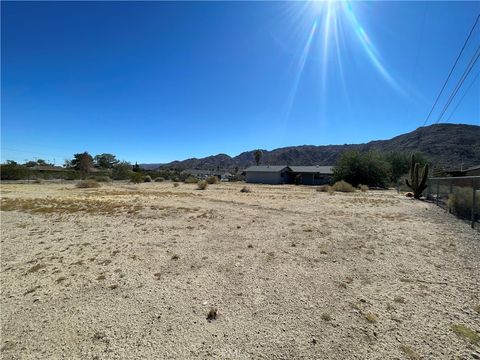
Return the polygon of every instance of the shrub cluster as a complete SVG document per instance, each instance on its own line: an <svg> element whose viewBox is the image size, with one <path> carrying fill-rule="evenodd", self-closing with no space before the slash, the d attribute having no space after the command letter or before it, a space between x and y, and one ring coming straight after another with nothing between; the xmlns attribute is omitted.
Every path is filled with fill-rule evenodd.
<svg viewBox="0 0 480 360"><path fill-rule="evenodd" d="M190 176L188 177L184 180L184 183L197 183L198 181L198 179L196 177Z"/></svg>
<svg viewBox="0 0 480 360"><path fill-rule="evenodd" d="M150 175L146 175L145 177L144 175L144 180L142 181L147 182L152 182L152 179Z"/></svg>
<svg viewBox="0 0 480 360"><path fill-rule="evenodd" d="M153 180L156 182L163 182L165 179L162 177L158 177Z"/></svg>

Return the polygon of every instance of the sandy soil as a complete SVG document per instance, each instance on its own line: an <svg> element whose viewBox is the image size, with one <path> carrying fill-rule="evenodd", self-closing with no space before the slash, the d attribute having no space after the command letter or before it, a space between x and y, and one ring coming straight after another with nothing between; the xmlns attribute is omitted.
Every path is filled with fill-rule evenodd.
<svg viewBox="0 0 480 360"><path fill-rule="evenodd" d="M200 191L190 184L181 184L178 188L167 182L133 185L119 183L106 185L98 189L76 189L73 184L2 184L1 241L1 358L6 359L137 359L141 358L198 359L480 359L480 233L431 204L407 199L391 191L332 195L318 192L312 187L249 185L252 193L240 193L243 184L221 183ZM208 322L207 315L212 308L218 309L218 317Z"/></svg>

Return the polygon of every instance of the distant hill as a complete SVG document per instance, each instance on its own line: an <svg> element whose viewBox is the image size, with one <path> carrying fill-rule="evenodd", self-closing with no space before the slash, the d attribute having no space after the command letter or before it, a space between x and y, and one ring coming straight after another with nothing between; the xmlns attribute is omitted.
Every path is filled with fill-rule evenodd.
<svg viewBox="0 0 480 360"><path fill-rule="evenodd" d="M425 127L421 127L411 132L397 136L391 139L373 141L363 144L332 145L322 146L307 145L279 148L271 151L263 150L261 164L278 165L286 164L293 165L331 165L335 164L341 153L347 150L357 150L362 151L375 150L383 152L393 151L404 152L420 152L427 156L434 166L438 166L448 170L460 168L462 162L464 168L480 164L480 126L459 124L438 124ZM233 169L237 167L241 169L254 164L253 150L231 157L225 154L220 154L198 159L194 158L181 161L174 161L160 166L166 168L184 169L188 168L211 169L219 168L224 169ZM143 164L152 168L152 164Z"/></svg>

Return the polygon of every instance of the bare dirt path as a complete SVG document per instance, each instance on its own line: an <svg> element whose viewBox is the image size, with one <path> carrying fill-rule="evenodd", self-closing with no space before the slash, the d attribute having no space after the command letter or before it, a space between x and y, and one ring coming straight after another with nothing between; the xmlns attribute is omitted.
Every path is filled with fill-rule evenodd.
<svg viewBox="0 0 480 360"><path fill-rule="evenodd" d="M404 198L391 191L330 195L318 192L312 187L249 185L252 193L240 193L243 184L216 184L202 192L187 184L157 183L134 185L115 183L96 189L77 189L71 184L2 184L1 241L1 358L7 359L65 358L70 359L202 358L237 359L473 359L480 354L480 233L431 204ZM209 322L206 318L210 308L218 308L218 318Z"/></svg>

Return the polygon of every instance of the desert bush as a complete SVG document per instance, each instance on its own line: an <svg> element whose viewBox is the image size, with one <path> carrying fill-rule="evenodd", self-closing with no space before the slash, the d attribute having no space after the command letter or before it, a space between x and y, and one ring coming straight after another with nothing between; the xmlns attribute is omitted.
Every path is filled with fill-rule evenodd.
<svg viewBox="0 0 480 360"><path fill-rule="evenodd" d="M215 184L219 182L217 181L219 181L217 176L208 176L206 180L208 184Z"/></svg>
<svg viewBox="0 0 480 360"><path fill-rule="evenodd" d="M201 190L205 190L207 188L208 184L206 180L202 180L197 183L197 189Z"/></svg>
<svg viewBox="0 0 480 360"><path fill-rule="evenodd" d="M166 179L162 177L158 177L153 180L156 182L162 182Z"/></svg>
<svg viewBox="0 0 480 360"><path fill-rule="evenodd" d="M88 180L83 180L78 182L76 185L77 188L97 188L101 186L102 185L95 180L93 179L86 179Z"/></svg>
<svg viewBox="0 0 480 360"><path fill-rule="evenodd" d="M363 185L361 184L357 187L363 192L367 192L369 189L370 188L366 185Z"/></svg>
<svg viewBox="0 0 480 360"><path fill-rule="evenodd" d="M343 181L337 181L333 186L333 190L339 192L355 192L355 188L349 183L345 181L341 180Z"/></svg>
<svg viewBox="0 0 480 360"><path fill-rule="evenodd" d="M197 183L198 181L198 179L192 176L187 177L184 181L184 183Z"/></svg>
<svg viewBox="0 0 480 360"><path fill-rule="evenodd" d="M91 176L86 179L90 180L94 180L98 182L109 182L111 181L110 177L106 176Z"/></svg>
<svg viewBox="0 0 480 360"><path fill-rule="evenodd" d="M473 206L473 192L472 188L455 187L452 194L449 195L447 204L450 210L451 211L458 216L464 218L471 218L471 210ZM476 190L475 209L475 213L480 215L480 192Z"/></svg>
<svg viewBox="0 0 480 360"><path fill-rule="evenodd" d="M132 174L130 176L130 181L133 183L140 183L144 182L144 176L140 173L136 172L132 172Z"/></svg>
<svg viewBox="0 0 480 360"><path fill-rule="evenodd" d="M250 193L251 191L251 189L249 187L245 186L240 190L240 192L245 193Z"/></svg>
<svg viewBox="0 0 480 360"><path fill-rule="evenodd" d="M319 192L327 192L331 195L333 195L335 191L332 186L328 185L322 185L317 188L318 193Z"/></svg>
<svg viewBox="0 0 480 360"><path fill-rule="evenodd" d="M147 182L152 182L152 179L150 175L146 175L145 177L144 175L144 180L142 181Z"/></svg>
<svg viewBox="0 0 480 360"><path fill-rule="evenodd" d="M180 184L178 182L174 182L173 185L174 187L178 187Z"/></svg>

